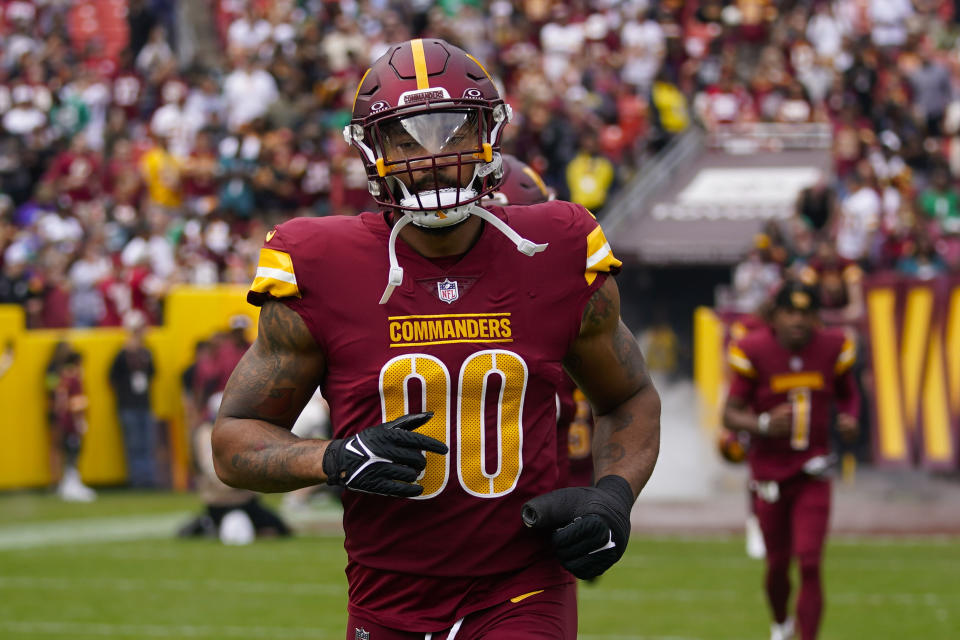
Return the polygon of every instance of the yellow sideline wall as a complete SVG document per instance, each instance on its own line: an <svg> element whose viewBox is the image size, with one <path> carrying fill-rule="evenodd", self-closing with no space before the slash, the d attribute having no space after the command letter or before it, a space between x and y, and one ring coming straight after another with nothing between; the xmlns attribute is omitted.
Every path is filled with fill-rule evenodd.
<svg viewBox="0 0 960 640"><path fill-rule="evenodd" d="M108 380L109 367L124 341L124 330L117 329L26 330L23 310L18 306L0 305L0 350L12 343L14 354L12 366L0 377L0 490L48 486L51 482L47 403L42 379L57 340L67 340L83 357L83 377L89 404L87 416L89 426L78 465L84 481L93 485L121 484L127 480L121 430L117 417L114 395ZM180 376L192 360L196 342L228 327L230 317L240 313L252 319L247 338L255 338L258 309L245 302L246 286L219 286L211 288L179 287L166 297L164 325L148 330L146 341L155 359L156 374L152 390L152 407L157 418L168 423L171 454L171 475L175 489L186 489L188 479L189 455L182 411Z"/></svg>

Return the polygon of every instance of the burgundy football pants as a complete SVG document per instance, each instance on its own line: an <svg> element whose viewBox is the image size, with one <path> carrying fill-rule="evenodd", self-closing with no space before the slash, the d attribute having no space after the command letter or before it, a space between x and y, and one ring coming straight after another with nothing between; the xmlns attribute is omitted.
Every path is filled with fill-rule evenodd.
<svg viewBox="0 0 960 640"><path fill-rule="evenodd" d="M450 628L431 633L399 631L383 627L368 619L362 619L352 615L348 619L346 640L575 640L577 631L576 583L569 583L550 587L539 593L520 599L516 602L509 601L470 614Z"/></svg>
<svg viewBox="0 0 960 640"><path fill-rule="evenodd" d="M831 487L829 481L803 476L799 476L779 484L779 500L771 504L755 494L754 503L756 514L763 532L767 555L766 589L774 620L782 623L787 617L787 604L790 592L789 571L791 559L795 557L798 563L801 583L797 601L797 626L802 640L812 640L816 636L822 614L823 602L820 569L823 547L827 532L831 499Z"/></svg>

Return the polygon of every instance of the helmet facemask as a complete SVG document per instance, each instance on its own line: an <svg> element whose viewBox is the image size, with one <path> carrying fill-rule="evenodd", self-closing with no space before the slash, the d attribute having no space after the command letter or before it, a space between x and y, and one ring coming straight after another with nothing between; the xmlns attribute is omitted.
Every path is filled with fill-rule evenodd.
<svg viewBox="0 0 960 640"><path fill-rule="evenodd" d="M370 191L377 203L407 213L417 225L423 227L446 227L459 223L469 215L473 204L496 189L502 176L499 140L503 126L509 121L510 109L504 104L465 107L452 101L419 104L415 109L390 109L388 113L378 113L362 126L350 125L344 130L345 138L363 153L367 161Z"/></svg>

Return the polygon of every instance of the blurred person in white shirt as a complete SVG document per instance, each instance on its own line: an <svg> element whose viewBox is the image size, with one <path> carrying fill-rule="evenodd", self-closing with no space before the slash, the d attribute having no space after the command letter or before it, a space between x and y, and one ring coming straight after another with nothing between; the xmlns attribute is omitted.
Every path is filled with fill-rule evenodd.
<svg viewBox="0 0 960 640"><path fill-rule="evenodd" d="M904 45L907 39L907 20L915 14L910 0L869 0L868 14L871 22L871 37L874 44L880 47L898 47Z"/></svg>
<svg viewBox="0 0 960 640"><path fill-rule="evenodd" d="M622 80L636 88L640 92L644 92L650 87L661 65L666 50L664 30L649 12L636 19L625 22L621 29L620 36L624 57L624 62L621 73Z"/></svg>
<svg viewBox="0 0 960 640"><path fill-rule="evenodd" d="M104 248L97 238L89 238L86 243L82 254L71 266L67 274L70 283L71 295L70 307L75 327L93 327L98 326L105 310L102 292L96 287L97 283L106 278L113 268Z"/></svg>
<svg viewBox="0 0 960 640"><path fill-rule="evenodd" d="M247 55L241 58L239 66L226 77L223 88L227 111L227 123L230 130L236 131L253 120L263 116L279 94L276 82L272 75L258 65L255 56Z"/></svg>
<svg viewBox="0 0 960 640"><path fill-rule="evenodd" d="M32 102L32 92L31 87L22 84L14 87L11 93L11 99L14 106L4 114L2 123L4 128L8 133L19 136L23 136L35 133L47 124L47 116Z"/></svg>
<svg viewBox="0 0 960 640"><path fill-rule="evenodd" d="M842 258L862 263L867 258L873 246L874 236L880 224L882 204L879 194L866 180L855 171L848 178L848 195L841 201L836 236L837 251Z"/></svg>
<svg viewBox="0 0 960 640"><path fill-rule="evenodd" d="M735 310L744 313L755 313L760 307L780 285L782 281L782 267L772 259L771 250L772 246L770 237L763 233L759 233L754 236L753 247L744 260L735 266L732 279L734 298L733 302Z"/></svg>

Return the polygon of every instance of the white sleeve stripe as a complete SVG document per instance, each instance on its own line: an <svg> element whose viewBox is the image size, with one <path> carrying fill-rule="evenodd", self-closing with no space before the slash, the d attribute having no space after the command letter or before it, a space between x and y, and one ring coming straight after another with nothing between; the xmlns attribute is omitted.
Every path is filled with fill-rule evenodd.
<svg viewBox="0 0 960 640"><path fill-rule="evenodd" d="M851 351L851 352L845 354L841 354L838 358L835 365L837 367L846 367L852 365L855 361L855 353Z"/></svg>
<svg viewBox="0 0 960 640"><path fill-rule="evenodd" d="M587 258L586 267L588 269L599 263L611 253L611 249L608 243L605 242L597 251Z"/></svg>
<svg viewBox="0 0 960 640"><path fill-rule="evenodd" d="M750 361L746 359L739 356L733 354L729 354L728 359L730 363L734 368L745 371L755 371Z"/></svg>
<svg viewBox="0 0 960 640"><path fill-rule="evenodd" d="M294 285L298 285L294 274L283 270L274 268L259 266L254 277L259 278L267 278L289 283Z"/></svg>

